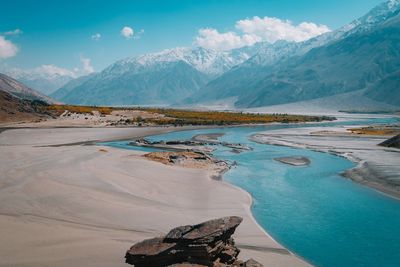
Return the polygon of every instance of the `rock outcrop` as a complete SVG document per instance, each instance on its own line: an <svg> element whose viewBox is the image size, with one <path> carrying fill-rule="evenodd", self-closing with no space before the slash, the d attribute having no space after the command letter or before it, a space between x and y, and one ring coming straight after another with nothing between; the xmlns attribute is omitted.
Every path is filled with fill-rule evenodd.
<svg viewBox="0 0 400 267"><path fill-rule="evenodd" d="M159 152L152 152L142 155L149 160L160 162L167 165L177 165L182 167L202 169L217 170L215 171L223 172L229 169L229 166L227 162L213 158L207 154L203 152L197 151L163 151Z"/></svg>
<svg viewBox="0 0 400 267"><path fill-rule="evenodd" d="M207 140L204 136L208 136L213 134L206 134L202 135L198 135L192 138L192 140L182 140L162 141L164 140L158 141L150 141L146 139L141 138L127 144L132 146L149 147L162 149L167 150L184 151L191 150L195 151L212 152L214 149L211 148L211 146L221 145L233 149L232 153L241 153L241 152L253 150L253 148L239 143L231 143L218 141L216 138L215 140L211 139ZM207 146L209 148L203 148Z"/></svg>
<svg viewBox="0 0 400 267"><path fill-rule="evenodd" d="M231 237L241 222L243 218L232 216L208 221L200 224L181 226L173 229L165 236L145 240L134 245L126 252L125 258L127 263L139 267L149 267L147 266L158 267L173 266L180 267L193 266L203 267L207 266L218 267L238 266L249 267L259 267L264 266L252 259L245 262L238 260L238 256L240 251L235 245L234 239Z"/></svg>
<svg viewBox="0 0 400 267"><path fill-rule="evenodd" d="M399 148L400 150L400 135L396 135L398 136L395 136L379 144L381 146L388 147Z"/></svg>

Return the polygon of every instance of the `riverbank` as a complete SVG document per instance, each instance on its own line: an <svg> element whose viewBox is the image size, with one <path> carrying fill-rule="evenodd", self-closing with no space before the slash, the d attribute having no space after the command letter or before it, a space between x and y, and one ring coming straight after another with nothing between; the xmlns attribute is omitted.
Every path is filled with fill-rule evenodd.
<svg viewBox="0 0 400 267"><path fill-rule="evenodd" d="M275 145L280 145L298 148L304 148L322 152L330 153L342 156L356 163L358 166L343 173L344 176L354 181L372 188L396 198L400 198L400 149L382 147L377 145L389 138L388 136L358 135L349 133L347 130L348 126L338 126L336 127L314 127L274 130L253 135L251 139L256 142Z"/></svg>
<svg viewBox="0 0 400 267"><path fill-rule="evenodd" d="M142 157L144 152L118 149L109 147L78 145L88 142L118 140L133 138L179 130L198 129L194 127L144 127L140 128L76 128L14 129L0 132L0 170L2 174L0 182L0 225L2 233L2 241L0 245L0 266L126 266L123 256L127 248L137 241L164 233L176 225L191 224L218 217L234 215L243 217L245 222L237 229L236 240L244 258L253 258L269 266L308 266L308 264L290 253L266 234L254 220L250 210L252 202L251 196L242 190L225 182L211 179L209 170L184 168L176 166L171 166L147 160Z"/></svg>

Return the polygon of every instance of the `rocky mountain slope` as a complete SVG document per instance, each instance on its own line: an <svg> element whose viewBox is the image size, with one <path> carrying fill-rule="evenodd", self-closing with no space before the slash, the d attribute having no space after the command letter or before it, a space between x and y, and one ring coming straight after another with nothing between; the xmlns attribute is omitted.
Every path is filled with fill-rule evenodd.
<svg viewBox="0 0 400 267"><path fill-rule="evenodd" d="M67 103L80 104L110 105L153 104L169 104L178 102L196 92L212 79L251 57L256 51L257 47L233 50L228 52L220 52L199 47L195 48L179 48L167 50L157 53L147 54L118 61L100 72L83 81L74 81L75 85L62 88L51 95L59 100Z"/></svg>
<svg viewBox="0 0 400 267"><path fill-rule="evenodd" d="M49 103L53 103L54 101L50 98L26 86L20 82L6 75L0 73L0 91L3 91L12 95L15 97L22 99L29 100L38 100L43 101Z"/></svg>
<svg viewBox="0 0 400 267"><path fill-rule="evenodd" d="M79 77L75 79L71 80L62 86L58 87L58 89L49 95L51 98L56 99L61 99L63 98L70 93L74 89L82 84L87 81L95 75L95 73L93 73L91 74Z"/></svg>
<svg viewBox="0 0 400 267"><path fill-rule="evenodd" d="M35 100L34 101L21 99L10 94L4 91L0 91L0 123L7 123L24 121L28 121L37 120L41 118L48 117L45 110L46 104L43 102Z"/></svg>
<svg viewBox="0 0 400 267"><path fill-rule="evenodd" d="M365 89L365 96L375 100L394 105L400 105L399 78L398 74L400 58L399 50L400 26L399 20L400 0L392 0L378 6L361 18L333 32L327 33L302 43L276 44L280 49L272 50L276 60L271 60L271 51L261 50L258 54L209 83L197 93L184 101L188 103L195 103L213 101L230 97L236 97L236 107L256 107L287 103L313 99Z"/></svg>
<svg viewBox="0 0 400 267"><path fill-rule="evenodd" d="M47 110L48 103L54 103L54 101L19 82L5 75L0 73L0 123L6 123L35 120L46 117L51 116Z"/></svg>
<svg viewBox="0 0 400 267"><path fill-rule="evenodd" d="M125 71L120 70L121 65L113 66L94 76L73 89L63 97L59 99L63 102L70 104L101 105L130 105L135 104L139 105L154 104L161 105L170 103L188 96L206 84L209 79L209 76L198 71L188 64L182 61L174 62L163 62L150 67L145 67L137 69L129 69ZM53 96L55 96L61 92L57 91ZM114 72L120 72L117 76Z"/></svg>
<svg viewBox="0 0 400 267"><path fill-rule="evenodd" d="M311 100L330 97L355 92L362 92L363 109L374 109L381 104L383 108L395 106L400 106L399 74L400 66L400 0L391 0L377 6L364 16L336 30L299 43L280 41L273 44L267 43L258 43L253 46L222 52L201 48L177 48L120 60L100 72L89 77L82 77L69 83L51 95L64 103L99 105L172 105L176 104L193 105L216 103L220 104L227 101L234 102L234 106L242 108L261 107ZM347 109L352 107L351 100L349 105L341 108Z"/></svg>

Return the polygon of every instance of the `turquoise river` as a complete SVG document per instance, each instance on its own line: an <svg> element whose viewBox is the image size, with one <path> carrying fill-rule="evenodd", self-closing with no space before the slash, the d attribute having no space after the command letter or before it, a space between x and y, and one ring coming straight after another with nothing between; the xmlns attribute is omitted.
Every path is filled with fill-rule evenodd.
<svg viewBox="0 0 400 267"><path fill-rule="evenodd" d="M224 128L201 130L183 131L148 137L152 140L185 140L201 133L224 133L220 140L235 143L241 143L250 146L254 149L238 154L232 153L230 149L220 146L213 152L214 156L231 162L236 161L237 165L223 175L225 180L248 191L253 197L252 212L257 221L268 233L289 250L302 257L315 266L347 266L396 267L400 266L400 201L386 196L371 189L353 182L340 176L341 172L356 165L342 157L310 150L260 144L250 141L249 137L253 134L274 129L301 127L308 125L273 125L266 126ZM312 160L310 166L296 167L278 162L272 159L287 156L305 156ZM317 126L327 126L348 124L387 123L399 122L395 117L385 119L372 119L356 121L322 123ZM127 149L142 149L126 145L128 141L107 142L106 145Z"/></svg>

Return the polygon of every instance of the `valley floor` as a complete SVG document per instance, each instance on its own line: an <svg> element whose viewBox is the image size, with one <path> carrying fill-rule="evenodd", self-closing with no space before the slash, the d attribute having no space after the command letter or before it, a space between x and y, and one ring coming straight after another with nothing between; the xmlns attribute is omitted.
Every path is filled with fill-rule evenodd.
<svg viewBox="0 0 400 267"><path fill-rule="evenodd" d="M235 238L242 249L241 258L253 258L269 266L309 266L306 262L293 255L272 239L257 225L250 212L251 198L249 194L227 183L211 179L209 171L200 169L192 169L166 165L144 159L139 151L122 150L94 145L61 145L68 143L124 139L167 132L177 128L144 128L79 128L11 129L0 132L0 237L0 266L127 266L124 262L125 251L134 243L143 239L160 235L175 226L201 222L208 219L231 215L243 216L244 220L238 229Z"/></svg>

